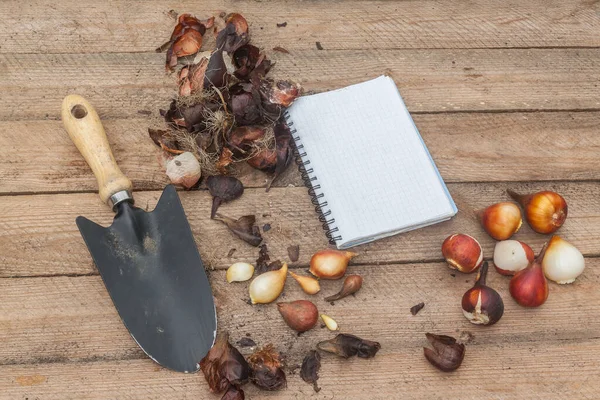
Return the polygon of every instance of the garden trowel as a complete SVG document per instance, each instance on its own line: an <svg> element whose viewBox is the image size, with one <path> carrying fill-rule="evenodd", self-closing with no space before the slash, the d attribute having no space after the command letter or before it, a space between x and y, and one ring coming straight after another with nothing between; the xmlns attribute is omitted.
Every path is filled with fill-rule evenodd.
<svg viewBox="0 0 600 400"><path fill-rule="evenodd" d="M213 345L216 333L216 316L213 298L208 279L180 200L174 187L169 185L165 188L154 211L148 212L133 206L132 183L119 169L111 152L103 126L94 108L82 96L70 95L65 98L62 105L62 119L66 130L96 176L102 201L109 204L116 213L112 226L103 227L81 216L77 217L76 223L121 318L133 338L148 356L161 365L179 372L193 372L199 369L198 363Z"/></svg>

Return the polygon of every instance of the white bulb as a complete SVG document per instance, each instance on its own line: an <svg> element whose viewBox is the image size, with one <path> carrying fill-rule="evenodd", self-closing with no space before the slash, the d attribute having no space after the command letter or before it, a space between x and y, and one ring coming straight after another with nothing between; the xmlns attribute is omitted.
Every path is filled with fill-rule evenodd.
<svg viewBox="0 0 600 400"><path fill-rule="evenodd" d="M566 284L574 282L577 277L582 273L585 267L585 261L583 256L577 248L568 242L556 235L551 238L542 263L543 270L547 278L560 284Z"/></svg>

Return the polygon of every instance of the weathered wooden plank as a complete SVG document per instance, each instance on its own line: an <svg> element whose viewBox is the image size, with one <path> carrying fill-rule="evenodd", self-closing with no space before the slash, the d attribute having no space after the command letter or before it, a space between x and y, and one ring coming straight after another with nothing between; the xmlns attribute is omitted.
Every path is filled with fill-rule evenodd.
<svg viewBox="0 0 600 400"><path fill-rule="evenodd" d="M505 315L497 325L484 328L471 325L462 315L459 304L462 293L472 285L474 275L452 275L443 263L352 267L351 271L365 277L363 288L355 296L330 304L323 301L324 295L337 291L340 281L322 281L322 293L312 296L303 294L294 280L287 281L283 301L310 297L320 310L336 318L342 331L379 341L383 347L374 360L342 360L324 355L320 384L324 388L317 398L364 398L365 391L375 387L378 398L387 398L398 390L413 399L436 395L438 388L434 383L451 381L455 392L488 398L516 398L529 390L537 396L548 390L558 397L575 386L580 394L595 387L588 378L600 372L598 334L600 327L599 259L589 259L586 272L572 285L552 285L548 302L538 309L524 309L511 300L507 288L508 279L490 270L489 284L500 292L505 301ZM8 398L23 396L51 398L60 393L82 398L97 396L104 398L142 397L181 398L186 395L197 397L207 393L203 378L164 371L145 358L122 325L98 276L21 279L0 279L0 339L4 345L0 349L0 391ZM246 303L248 283L226 284L223 270L210 273L218 309L220 329L230 330L233 343L248 334L261 346L271 342L286 355L289 366L299 364L307 351L334 334L318 327L297 337L279 317L276 305L252 306ZM465 337L472 334L464 364L456 374L442 375L426 363L421 351L426 331ZM309 397L312 389L296 375L290 375L288 390L275 397L280 398L298 393ZM427 306L416 316L412 316L408 308L423 300ZM263 396L248 386L250 396ZM570 373L575 363L580 373ZM87 381L85 388L73 383ZM241 348L245 355L253 349ZM352 385L359 392L350 393Z"/></svg>
<svg viewBox="0 0 600 400"><path fill-rule="evenodd" d="M449 375L435 370L423 359L421 348L407 349L398 348L394 354L381 354L372 360L339 360L327 355L322 360L319 384L321 390L318 394L296 374L288 375L288 388L278 392L261 391L249 383L243 387L248 399L288 399L292 398L331 399L363 399L384 400L395 398L414 400L447 398L509 400L538 399L558 400L568 399L594 399L599 389L594 377L599 373L597 360L600 347L597 339L582 342L550 344L541 348L532 348L530 344L509 345L505 347L479 346L469 347L464 367ZM218 395L210 394L202 376L195 374L179 374L154 367L151 360L129 360L63 364L15 365L0 366L0 397L7 399L37 398L51 400L78 399L158 399L162 400L201 399L218 399ZM499 359L508 360L500 364Z"/></svg>
<svg viewBox="0 0 600 400"><path fill-rule="evenodd" d="M2 1L0 11L5 17L0 30L0 51L4 53L80 53L103 52L151 52L168 38L175 23L168 11L190 12L200 17L214 15L224 10L242 12L250 22L251 35L256 42L268 48L279 45L292 49L312 49L319 40L326 49L393 48L434 48L600 46L600 39L595 34L600 28L597 3L588 1L549 2L541 0L526 2L492 2L481 0L465 3L450 3L439 1L401 2L373 1L341 1L335 5L335 17L331 17L332 5L321 2L299 2L289 1L249 2L208 0L199 4L193 1L151 1L137 2L115 1L100 4L91 0L77 1L63 1L53 4L31 3L24 7L22 1ZM287 22L286 28L278 28L277 23Z"/></svg>
<svg viewBox="0 0 600 400"><path fill-rule="evenodd" d="M414 119L440 171L446 182L489 181L567 180L596 180L600 174L600 134L600 112L552 113L489 113L415 114ZM0 193L22 193L92 191L96 190L96 182L84 161L70 141L60 121L3 121L0 126ZM160 190L168 181L158 161L159 150L148 137L146 128L153 123L151 119L108 120L104 123L117 159L123 171L132 179L137 190ZM247 187L265 187L266 174L243 166L236 173ZM276 181L275 186L303 185L293 164L287 172Z"/></svg>
<svg viewBox="0 0 600 400"><path fill-rule="evenodd" d="M16 276L95 273L94 267L74 222L76 216L83 215L99 223L107 225L111 223L113 215L107 206L102 204L95 193L21 196L0 196L3 215L0 219L0 276ZM473 211L499 201L509 200L505 192L507 187L523 192L545 189L555 190L561 193L569 203L569 218L559 233L578 247L586 256L600 255L599 229L600 211L600 189L596 183L559 183L508 184L502 183L480 184L450 184L449 189L460 211L454 219L437 225L382 240L355 248L361 255L354 262L365 264L441 260L440 246L446 236L458 232L472 234L480 240L487 256L491 258L494 241L484 233L474 216ZM305 188L274 188L268 194L261 189L248 189L241 199L221 206L221 213L237 217L247 214L256 214L259 228L268 222L272 228L263 234L274 259L287 260L287 246L300 244L300 264L307 265L312 254L318 250L327 247L327 241ZM209 220L211 198L206 191L181 192L181 198L204 261L212 268L225 268L235 261L255 261L259 250L234 237L221 222ZM534 233L525 224L515 238L529 243L537 251L548 237ZM135 194L139 207L153 209L161 192L140 192ZM232 255L228 255L231 249L237 249Z"/></svg>
<svg viewBox="0 0 600 400"><path fill-rule="evenodd" d="M280 301L311 299L320 310L336 319L343 332L355 333L408 347L419 346L425 332L435 330L450 332L467 330L474 333L476 344L489 345L523 342L548 343L596 338L600 329L600 319L594 317L600 315L600 294L596 289L600 276L600 258L590 258L584 274L572 285L552 285L548 302L541 308L534 310L522 308L512 301L508 292L508 279L490 270L488 284L497 289L505 301L505 315L500 323L483 331L472 326L463 316L459 306L462 294L472 286L475 275L454 274L442 263L353 266L349 270L364 277L363 287L355 296L330 304L322 298L338 291L341 281L321 281L322 292L314 296L305 295L294 280L289 279ZM115 360L145 357L123 326L99 276L83 276L24 279L10 278L0 279L1 340L4 345L0 350L0 364L12 364L85 361L90 359ZM248 283L226 284L224 271L210 271L209 275L216 302L220 328L230 332L234 342L248 334L260 345L273 341L287 353L299 357L311 345L330 336L328 330L316 328L299 337L288 328L280 317L275 305L248 305ZM426 307L415 318L409 313L410 306L425 301Z"/></svg>
<svg viewBox="0 0 600 400"><path fill-rule="evenodd" d="M338 51L298 50L290 54L273 53L273 58L277 63L272 76L292 79L301 83L307 91L321 91L337 88L388 73L394 78L411 112L542 110L600 109L600 69L596 68L600 61L600 49L482 49L460 50L366 50ZM38 119L59 117L60 104L65 95L75 92L85 96L95 105L103 118L133 117L139 116L138 110L156 111L167 106L176 86L173 76L164 76L163 55L151 53L117 53L113 54L57 54L53 55L23 54L0 54L0 69L3 73L0 82L0 119Z"/></svg>

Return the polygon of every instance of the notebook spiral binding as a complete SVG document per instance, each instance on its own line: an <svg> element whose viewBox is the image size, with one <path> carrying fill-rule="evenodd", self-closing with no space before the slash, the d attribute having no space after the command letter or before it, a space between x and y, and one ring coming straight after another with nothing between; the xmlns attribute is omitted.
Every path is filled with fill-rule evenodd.
<svg viewBox="0 0 600 400"><path fill-rule="evenodd" d="M321 191L321 187L315 174L313 168L306 168L310 164L310 160L303 161L301 157L306 157L306 153L303 149L303 145L300 138L297 134L297 130L293 126L293 121L290 120L289 112L286 111L283 115L290 130L293 139L295 160L301 175L304 185L308 188L308 192L319 218L330 244L336 244L336 241L341 241L342 237L339 233L339 229L335 224L335 218L333 218L331 209L326 209L328 203L325 198L325 194Z"/></svg>

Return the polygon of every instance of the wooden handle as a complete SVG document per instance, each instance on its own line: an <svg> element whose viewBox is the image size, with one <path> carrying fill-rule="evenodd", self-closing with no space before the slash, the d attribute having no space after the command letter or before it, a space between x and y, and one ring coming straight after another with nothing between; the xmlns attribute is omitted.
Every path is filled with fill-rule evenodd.
<svg viewBox="0 0 600 400"><path fill-rule="evenodd" d="M61 113L64 126L70 137L92 170L98 182L100 198L107 204L111 196L118 192L126 190L132 191L132 183L120 170L112 154L104 129L97 113L91 104L82 97L77 95L69 95L63 100Z"/></svg>

